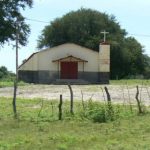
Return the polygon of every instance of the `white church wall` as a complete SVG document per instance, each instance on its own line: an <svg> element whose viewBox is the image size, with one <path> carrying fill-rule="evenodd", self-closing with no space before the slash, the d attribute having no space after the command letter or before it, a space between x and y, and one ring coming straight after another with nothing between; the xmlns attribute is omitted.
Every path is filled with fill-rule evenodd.
<svg viewBox="0 0 150 150"><path fill-rule="evenodd" d="M21 66L19 69L20 70L26 70L33 71L31 70L36 71L38 68L38 55L36 54L34 54L31 59L30 59L25 63L22 65Z"/></svg>
<svg viewBox="0 0 150 150"><path fill-rule="evenodd" d="M53 62L53 60L55 60L66 57L71 55L75 57L83 59L89 61L86 63L84 63L84 71L89 72L98 72L99 70L99 57L98 53L89 49L73 44L69 43L71 44L65 44L49 49L42 51L36 54L21 67L20 70L45 70L54 71L58 71L58 64L57 62ZM78 71L83 71L83 63L79 62L78 65ZM59 67L60 69L60 66Z"/></svg>

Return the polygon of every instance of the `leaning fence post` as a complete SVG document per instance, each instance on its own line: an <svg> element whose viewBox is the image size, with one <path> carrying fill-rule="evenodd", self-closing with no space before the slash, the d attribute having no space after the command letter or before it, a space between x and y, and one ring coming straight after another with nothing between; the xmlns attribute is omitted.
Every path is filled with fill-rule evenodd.
<svg viewBox="0 0 150 150"><path fill-rule="evenodd" d="M107 87L104 87L107 97L108 105L108 114L111 120L115 119L113 117L114 114L113 109L111 102L111 96L110 95Z"/></svg>
<svg viewBox="0 0 150 150"><path fill-rule="evenodd" d="M70 92L70 113L73 114L74 114L73 109L73 93L72 88L70 84L68 84L68 85Z"/></svg>
<svg viewBox="0 0 150 150"><path fill-rule="evenodd" d="M137 92L135 98L136 98L139 111L139 113L143 113L141 106L141 105L138 95L139 97L139 90L138 86L136 86L137 90Z"/></svg>
<svg viewBox="0 0 150 150"><path fill-rule="evenodd" d="M106 87L104 87L107 97L108 102L111 102L111 98L109 92L108 93L108 88Z"/></svg>
<svg viewBox="0 0 150 150"><path fill-rule="evenodd" d="M60 102L58 106L59 110L59 117L58 115L60 121L61 119L62 121L62 103L63 103L62 99L62 95L60 95Z"/></svg>

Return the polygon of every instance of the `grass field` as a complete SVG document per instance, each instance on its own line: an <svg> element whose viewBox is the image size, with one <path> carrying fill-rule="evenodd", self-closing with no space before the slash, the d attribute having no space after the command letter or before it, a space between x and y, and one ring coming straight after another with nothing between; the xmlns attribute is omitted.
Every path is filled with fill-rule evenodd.
<svg viewBox="0 0 150 150"><path fill-rule="evenodd" d="M125 84L132 85L142 85L142 84L146 85L150 85L150 80L140 79L126 79L122 80L110 80L110 85L127 85ZM12 87L14 85L13 81L6 81L8 80L4 81L0 80L0 88L5 87ZM20 85L18 86L24 86L28 84L26 83L25 83L21 81L22 82L17 83Z"/></svg>
<svg viewBox="0 0 150 150"><path fill-rule="evenodd" d="M44 101L41 99L17 99L18 120L13 119L12 106L12 98L0 98L0 150L150 150L150 115L148 112L142 115L138 115L136 107L135 106L132 113L128 106L124 106L118 105L113 106L114 112L114 121L107 120L102 123L97 123L101 121L93 119L103 114L104 104L97 103L88 101L84 105L86 110L84 111L83 106L81 102L76 103L74 108L75 113L72 117L69 112L69 102L65 102L63 105L63 120L59 121L58 118L58 101Z"/></svg>
<svg viewBox="0 0 150 150"><path fill-rule="evenodd" d="M150 85L150 80L146 79L148 80L144 79L124 79L120 80L110 80L110 84L113 85L127 85L125 84L132 85Z"/></svg>
<svg viewBox="0 0 150 150"><path fill-rule="evenodd" d="M0 80L0 88L6 87L10 87L14 86L14 82L12 81L4 81ZM21 81L22 82L18 82L19 87L20 86L24 86L28 84L29 83L25 83Z"/></svg>

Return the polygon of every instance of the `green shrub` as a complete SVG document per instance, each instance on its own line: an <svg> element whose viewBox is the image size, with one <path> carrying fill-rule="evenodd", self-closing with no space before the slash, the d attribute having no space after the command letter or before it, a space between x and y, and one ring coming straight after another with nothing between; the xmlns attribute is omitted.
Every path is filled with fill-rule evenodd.
<svg viewBox="0 0 150 150"><path fill-rule="evenodd" d="M91 114L91 119L92 117L93 122L97 122L102 123L106 122L107 118L106 117L105 109L101 108L102 109L93 110Z"/></svg>
<svg viewBox="0 0 150 150"><path fill-rule="evenodd" d="M91 100L87 102L88 104L87 103L87 107L84 111L80 112L84 114L81 116L83 116L88 119L93 120L91 121L96 122L103 123L107 121L105 106L105 105L100 103L94 102L91 101Z"/></svg>

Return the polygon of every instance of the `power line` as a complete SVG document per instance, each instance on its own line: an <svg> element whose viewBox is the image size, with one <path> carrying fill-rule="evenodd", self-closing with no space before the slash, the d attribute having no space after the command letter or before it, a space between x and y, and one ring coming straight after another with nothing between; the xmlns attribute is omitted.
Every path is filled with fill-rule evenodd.
<svg viewBox="0 0 150 150"><path fill-rule="evenodd" d="M136 36L146 37L150 37L150 35L140 34L130 34L129 32L129 35Z"/></svg>
<svg viewBox="0 0 150 150"><path fill-rule="evenodd" d="M31 21L41 23L49 24L51 22L39 20L35 19L27 18L25 16L25 19ZM134 36L145 37L150 37L150 35L146 34L135 34L129 33L128 35Z"/></svg>
<svg viewBox="0 0 150 150"><path fill-rule="evenodd" d="M24 18L27 20L37 22L42 23L46 23L46 24L51 22L48 22L40 20L32 19L28 18Z"/></svg>

